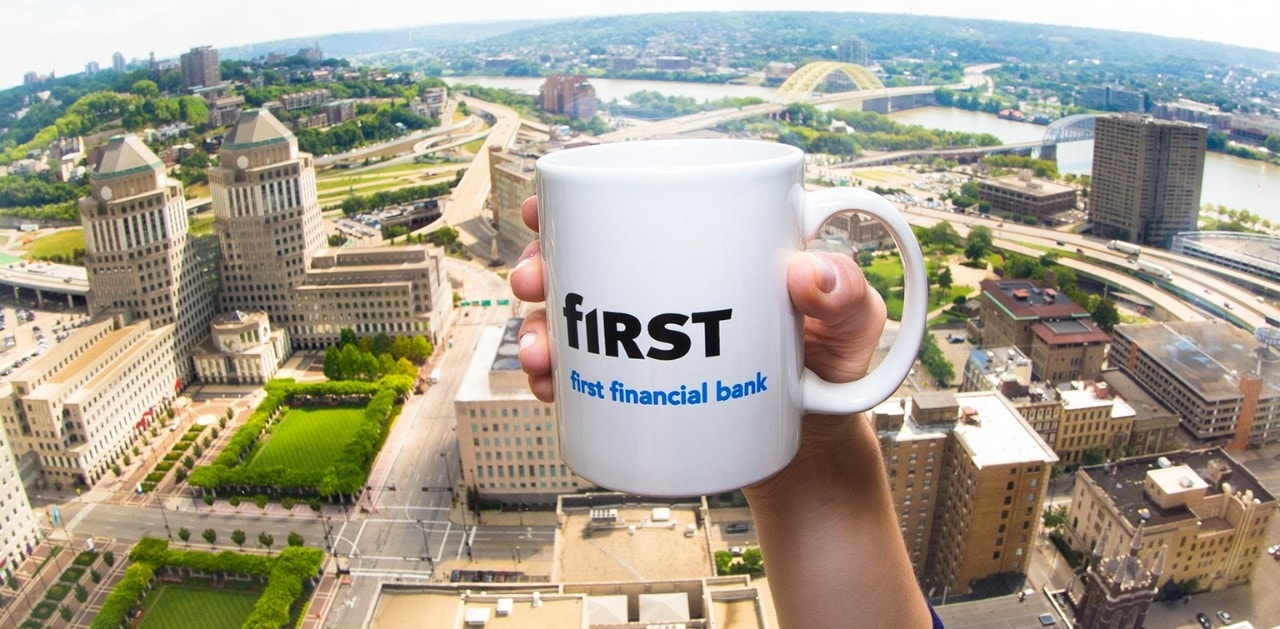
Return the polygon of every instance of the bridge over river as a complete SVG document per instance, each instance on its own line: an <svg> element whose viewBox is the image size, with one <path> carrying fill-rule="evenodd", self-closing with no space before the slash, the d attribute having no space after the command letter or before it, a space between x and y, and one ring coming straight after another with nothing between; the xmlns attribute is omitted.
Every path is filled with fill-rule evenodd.
<svg viewBox="0 0 1280 629"><path fill-rule="evenodd" d="M695 114L651 122L630 122L622 128L599 137L606 142L628 141L669 137L713 127L732 121L780 112L796 102L817 105L873 101L878 109L892 110L896 103L916 96L933 93L939 85L886 87L867 69L856 64L833 62L815 62L800 68L780 86L772 102L735 108L701 112ZM921 156L937 156L962 162L973 161L986 154L999 153L1035 154L1047 158L1058 143L1093 139L1095 114L1078 114L1061 118L1048 126L1043 140L1007 145L889 152L857 159L845 164L851 166L870 166L904 161ZM966 67L962 82L945 87L962 90L987 87L988 83L984 73L998 66L998 63ZM855 84L856 90L834 93L817 93L812 91L832 74L842 74Z"/></svg>

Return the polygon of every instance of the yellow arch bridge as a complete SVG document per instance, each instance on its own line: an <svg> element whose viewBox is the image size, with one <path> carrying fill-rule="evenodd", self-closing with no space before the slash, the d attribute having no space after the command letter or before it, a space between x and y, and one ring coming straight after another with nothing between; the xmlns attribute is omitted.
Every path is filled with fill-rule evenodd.
<svg viewBox="0 0 1280 629"><path fill-rule="evenodd" d="M829 76L837 72L842 73L852 81L856 87L862 90L881 89L885 86L873 73L863 66L851 63L828 61L810 63L797 70L779 87L776 99L780 101L792 101L809 94Z"/></svg>

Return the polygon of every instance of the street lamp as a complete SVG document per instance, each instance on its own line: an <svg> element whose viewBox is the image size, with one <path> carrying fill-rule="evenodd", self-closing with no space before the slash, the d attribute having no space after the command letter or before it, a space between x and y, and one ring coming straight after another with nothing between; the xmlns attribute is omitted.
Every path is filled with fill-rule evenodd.
<svg viewBox="0 0 1280 629"><path fill-rule="evenodd" d="M173 541L173 537L167 518L163 502L158 495L157 497L157 505L162 516L167 537L171 541Z"/></svg>
<svg viewBox="0 0 1280 629"><path fill-rule="evenodd" d="M451 470L449 463L448 455L447 451L439 453L439 456L444 460L446 472L451 499L455 499L455 493Z"/></svg>

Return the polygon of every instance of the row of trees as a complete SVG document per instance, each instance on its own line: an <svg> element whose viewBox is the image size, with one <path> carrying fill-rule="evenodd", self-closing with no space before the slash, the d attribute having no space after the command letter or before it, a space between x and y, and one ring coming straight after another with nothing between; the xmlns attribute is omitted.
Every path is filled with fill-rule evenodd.
<svg viewBox="0 0 1280 629"><path fill-rule="evenodd" d="M323 369L326 376L330 381L355 380L376 380L391 373L392 369L376 374L365 367L372 367L374 362L380 365L390 364L400 367L402 363L408 363L412 371L401 374L412 378L416 376L416 366L424 363L434 352L432 344L423 335L392 337L384 333L369 337L357 338L353 330L345 328L340 331L339 343L326 349Z"/></svg>
<svg viewBox="0 0 1280 629"><path fill-rule="evenodd" d="M375 383L344 381L301 385L291 380L273 380L266 385L267 396L241 428L232 436L227 445L211 465L196 467L189 476L188 484L208 492L244 495L263 494L277 495L282 491L301 495L352 496L360 491L382 441L397 403L412 387L413 379L402 376L387 376ZM284 415L284 405L289 404L360 402L366 402L360 425L355 434L328 468L316 471L279 467L266 468L243 465L251 460L264 439L269 435L272 424Z"/></svg>
<svg viewBox="0 0 1280 629"><path fill-rule="evenodd" d="M308 128L295 132L298 142L299 149L317 155L325 155L341 153L363 145L392 139L407 130L416 130L440 125L439 120L422 116L414 113L405 105L383 108L372 114L364 115L325 129Z"/></svg>
<svg viewBox="0 0 1280 629"><path fill-rule="evenodd" d="M794 104L779 115L774 124L778 125L778 141L801 148L807 152L851 156L857 156L862 149L886 151L979 146L997 146L1002 143L993 135L929 129L916 125L904 125L874 112L838 110L826 112L806 104ZM841 121L856 131L856 135L830 130L832 121ZM730 123L731 128L746 123Z"/></svg>
<svg viewBox="0 0 1280 629"><path fill-rule="evenodd" d="M324 558L323 550L290 545L276 557L245 555L228 551L215 554L206 552L169 549L167 540L143 538L130 553L131 565L107 598L91 625L92 629L117 629L132 617L154 582L157 572L198 573L215 576L234 574L254 577L265 581L266 585L243 627L276 629L289 623L293 606L303 591L304 584L316 577ZM209 529L212 538L216 540L216 534Z"/></svg>
<svg viewBox="0 0 1280 629"><path fill-rule="evenodd" d="M246 532L240 529L234 529L230 535L230 539L242 550L248 538ZM274 536L264 531L258 534L257 541L262 546L270 553L271 548L275 542ZM292 531L288 534L287 541L288 547L300 547L304 545L304 540L301 534ZM213 546L218 538L217 531L211 527L202 531L201 536L207 543ZM185 543L189 543L192 533L188 528L180 527L177 533L179 539Z"/></svg>
<svg viewBox="0 0 1280 629"><path fill-rule="evenodd" d="M351 216L392 206L399 205L423 199L431 199L445 195L457 184L458 178L451 182L406 187L393 190L382 190L369 195L350 195L343 199L341 206L344 215Z"/></svg>

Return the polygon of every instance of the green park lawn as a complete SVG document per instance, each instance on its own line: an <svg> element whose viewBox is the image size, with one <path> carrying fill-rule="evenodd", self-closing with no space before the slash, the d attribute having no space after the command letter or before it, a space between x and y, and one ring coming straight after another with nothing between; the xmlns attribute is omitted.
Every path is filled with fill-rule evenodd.
<svg viewBox="0 0 1280 629"><path fill-rule="evenodd" d="M169 584L157 588L147 597L145 614L138 629L236 629L242 626L252 610L261 593L232 589L217 589Z"/></svg>
<svg viewBox="0 0 1280 629"><path fill-rule="evenodd" d="M276 424L269 437L249 463L249 467L284 467L297 470L320 471L328 469L357 432L363 418L364 408L347 407L343 408L293 408Z"/></svg>
<svg viewBox="0 0 1280 629"><path fill-rule="evenodd" d="M85 245L83 233L83 228L78 228L65 229L37 238L32 242L27 251L29 257L37 259L43 259L53 256L62 256L69 259L76 249L84 249Z"/></svg>

